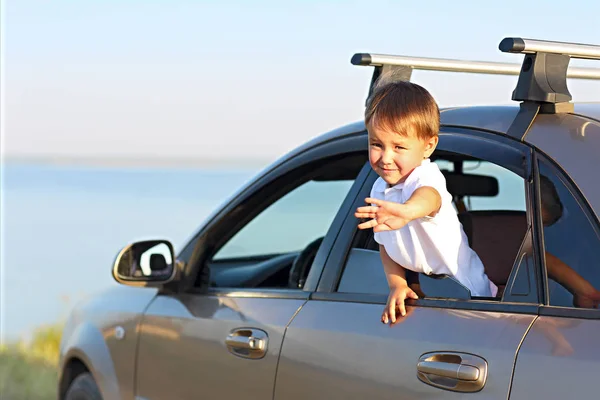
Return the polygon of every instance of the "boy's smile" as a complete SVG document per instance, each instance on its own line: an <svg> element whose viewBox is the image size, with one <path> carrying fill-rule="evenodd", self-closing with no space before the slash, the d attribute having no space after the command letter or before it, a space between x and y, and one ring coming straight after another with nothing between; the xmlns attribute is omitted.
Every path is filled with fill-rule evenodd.
<svg viewBox="0 0 600 400"><path fill-rule="evenodd" d="M419 139L413 132L406 135L402 135L384 128L380 128L370 123L368 127L369 143L369 158L371 166L384 181L392 186L402 182L406 179L415 168L421 165L422 161L430 156L438 142L437 136L426 140Z"/></svg>

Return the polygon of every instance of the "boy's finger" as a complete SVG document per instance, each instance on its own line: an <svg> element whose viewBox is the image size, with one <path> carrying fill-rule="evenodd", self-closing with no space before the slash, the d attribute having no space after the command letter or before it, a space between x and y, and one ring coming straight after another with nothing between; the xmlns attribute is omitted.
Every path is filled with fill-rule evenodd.
<svg viewBox="0 0 600 400"><path fill-rule="evenodd" d="M355 212L355 217L360 218L367 218L374 219L376 218L376 214L375 213L361 212Z"/></svg>
<svg viewBox="0 0 600 400"><path fill-rule="evenodd" d="M406 311L404 301L404 299L399 299L398 304L397 302L400 313L400 315L404 317L406 315Z"/></svg>
<svg viewBox="0 0 600 400"><path fill-rule="evenodd" d="M395 311L396 305L396 300L395 298L391 298L389 302L387 312L393 324L396 320L396 315Z"/></svg>
<svg viewBox="0 0 600 400"><path fill-rule="evenodd" d="M377 212L379 208L375 206L362 206L357 208L357 212L366 213L375 213Z"/></svg>
<svg viewBox="0 0 600 400"><path fill-rule="evenodd" d="M360 224L358 226L359 229L367 229L372 228L378 225L377 221L374 219L371 220Z"/></svg>
<svg viewBox="0 0 600 400"><path fill-rule="evenodd" d="M388 319L387 310L384 310L384 312L382 316L382 322L385 324L387 324L389 320Z"/></svg>
<svg viewBox="0 0 600 400"><path fill-rule="evenodd" d="M417 299L419 298L417 294L415 293L417 292L412 291L410 293L409 291L409 296L413 299Z"/></svg>
<svg viewBox="0 0 600 400"><path fill-rule="evenodd" d="M384 202L385 201L374 198L371 198L369 197L365 199L365 202L369 204L374 204L377 206L381 206Z"/></svg>

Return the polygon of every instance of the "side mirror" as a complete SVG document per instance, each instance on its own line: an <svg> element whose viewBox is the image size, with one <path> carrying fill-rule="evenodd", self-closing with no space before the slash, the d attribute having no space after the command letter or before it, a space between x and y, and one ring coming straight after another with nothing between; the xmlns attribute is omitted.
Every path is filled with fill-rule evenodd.
<svg viewBox="0 0 600 400"><path fill-rule="evenodd" d="M114 263L112 273L115 280L120 283L131 286L144 286L148 287L161 286L173 280L176 274L174 249L171 243L165 240L150 240L136 242L127 246L120 251Z"/></svg>

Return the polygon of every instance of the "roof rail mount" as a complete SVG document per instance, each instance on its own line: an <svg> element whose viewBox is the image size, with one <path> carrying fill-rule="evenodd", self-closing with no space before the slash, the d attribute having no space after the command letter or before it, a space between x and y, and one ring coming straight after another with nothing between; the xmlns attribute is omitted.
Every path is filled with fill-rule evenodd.
<svg viewBox="0 0 600 400"><path fill-rule="evenodd" d="M467 61L448 59L400 56L379 54L359 53L353 55L351 62L354 65L375 67L369 89L369 97L380 76L384 75L393 80L410 81L413 69L455 72L506 75L519 75L518 82L512 96L513 100L535 104L541 113L573 112L572 97L567 86L567 78L600 80L600 68L569 68L569 62L571 58L593 59L600 60L600 46L571 43L514 38L505 38L500 42L499 49L503 52L526 54L522 64L518 64L495 62Z"/></svg>
<svg viewBox="0 0 600 400"><path fill-rule="evenodd" d="M569 64L571 58L595 59L600 60L600 46L595 46L582 44L515 38L504 38L499 45L501 52L525 54L518 80L517 85L512 95L513 100L518 101L540 103L540 112L545 113L573 112L572 96L568 89L567 82L567 72Z"/></svg>

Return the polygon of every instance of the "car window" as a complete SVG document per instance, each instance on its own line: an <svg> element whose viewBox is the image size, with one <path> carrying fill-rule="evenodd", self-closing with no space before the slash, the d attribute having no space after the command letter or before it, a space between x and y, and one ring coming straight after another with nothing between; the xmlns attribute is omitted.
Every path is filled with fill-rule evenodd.
<svg viewBox="0 0 600 400"><path fill-rule="evenodd" d="M460 170L465 175L474 175L488 177L493 177L497 183L498 192L494 194L489 193L484 195L484 193L464 196L462 200L466 209L470 211L483 210L505 210L526 211L526 201L525 192L523 189L523 179L516 174L501 166L491 162L480 160L464 160ZM438 159L435 162L443 172L452 173L457 173L453 163L443 159Z"/></svg>
<svg viewBox="0 0 600 400"><path fill-rule="evenodd" d="M435 161L447 178L447 186L453 197L458 216L471 246L481 259L490 278L501 290L496 300L499 300L518 256L527 233L526 200L525 182L524 178L500 165L484 160L475 159L468 157L461 161L460 154L452 153L452 161L447 160L444 154L436 152ZM376 294L388 294L388 288L378 255L379 249L371 231L357 231L338 285L337 292ZM414 275L408 280L417 284L420 276ZM426 295L435 295L435 293L426 293ZM451 176L454 180L450 185Z"/></svg>
<svg viewBox="0 0 600 400"><path fill-rule="evenodd" d="M360 152L311 161L291 170L269 182L243 200L220 225L229 228L219 230L214 239L218 244L208 262L209 286L220 288L239 288L302 289L320 246L361 170L367 166L367 154Z"/></svg>
<svg viewBox="0 0 600 400"><path fill-rule="evenodd" d="M330 181L321 182L311 180L294 189L267 208L244 227L227 243L215 255L214 260L233 258L253 257L262 255L281 254L300 251L311 242L316 239L324 236L338 210L354 181L350 180Z"/></svg>
<svg viewBox="0 0 600 400"><path fill-rule="evenodd" d="M591 308L596 306L600 300L600 240L598 228L593 221L586 214L583 208L556 168L544 161L539 161L539 182L541 206L546 267L548 274L549 301L552 306Z"/></svg>

